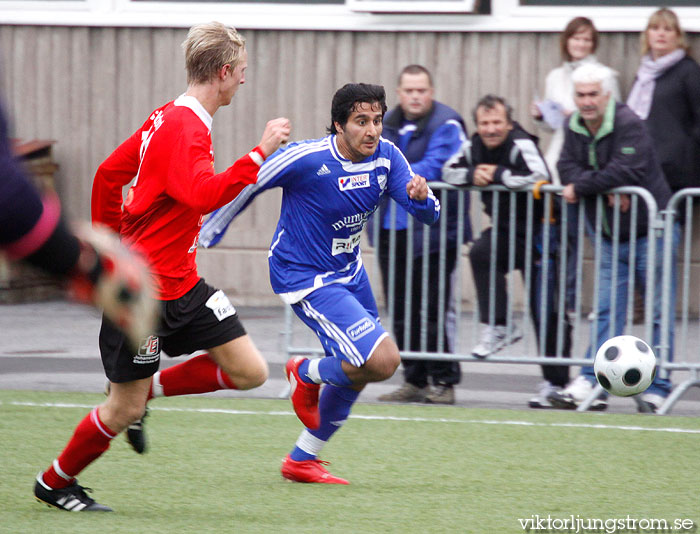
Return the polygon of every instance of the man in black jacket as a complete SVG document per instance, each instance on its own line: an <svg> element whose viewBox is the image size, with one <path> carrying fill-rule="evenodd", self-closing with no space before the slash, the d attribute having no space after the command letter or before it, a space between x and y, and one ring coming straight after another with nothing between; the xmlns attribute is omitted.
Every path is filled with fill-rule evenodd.
<svg viewBox="0 0 700 534"><path fill-rule="evenodd" d="M507 297L506 274L513 269L520 270L529 283L529 305L540 352L550 356L570 356L570 326L565 316L558 322L556 300L556 267L554 263L556 229L552 225L549 229L549 252L544 262L544 201L534 200L532 210L528 209L528 192L517 193L485 191L481 194L485 210L492 220L492 227L485 230L470 249L470 258L478 302L480 319L483 324L480 342L472 349L472 356L483 359L521 338L522 332L513 321L507 324ZM549 172L537 145L537 138L525 131L512 117L512 110L503 98L488 94L479 101L474 111L477 133L446 164L445 181L457 185L473 185L477 186L502 185L514 190L549 180ZM551 408L546 396L552 391L563 387L568 381L568 366L543 366L544 381L537 396L529 401L532 408ZM509 241L512 229L514 239L512 250ZM514 203L514 218L511 218L511 203ZM492 266L496 275L491 278Z"/></svg>
<svg viewBox="0 0 700 534"><path fill-rule="evenodd" d="M429 352L453 352L452 325L454 320L449 310L453 301L452 280L461 243L458 242L459 206L458 197L462 192L435 192L441 203L443 216L447 222L424 228L419 224L408 236L407 213L386 196L381 200L377 220L380 225L378 251L385 300L389 303L390 289L393 285L391 312L395 337L400 350ZM431 181L442 179L442 165L466 141L466 129L463 119L455 110L433 99L434 91L431 74L421 65L408 65L399 74L397 93L400 103L384 117L383 137L397 145L407 158L414 172ZM379 397L379 401L451 404L455 402L454 387L461 380L461 370L458 361L402 359L405 383L398 389ZM462 215L462 242L471 240L468 193L464 193L464 209ZM445 225L444 262L441 266L440 228ZM427 262L427 285L423 287L423 261ZM429 232L428 247L424 255L423 234ZM411 286L407 287L407 265L411 275ZM390 260L392 245L395 259L393 269ZM408 252L407 239L412 242L412 254ZM421 337L421 327L425 323L426 335ZM443 328L441 336L439 329L441 312ZM392 239L392 227L396 234ZM434 387L430 390L431 379Z"/></svg>
<svg viewBox="0 0 700 534"><path fill-rule="evenodd" d="M563 197L569 204L584 199L586 216L590 227L596 227L596 196L618 186L638 186L647 189L653 196L659 209L663 209L672 194L659 163L652 141L644 124L626 105L616 103L611 97L605 74L596 65L587 65L576 70L572 77L574 84L574 99L578 109L570 118L558 167L564 188ZM645 203L640 199L635 228L631 227L632 217L629 197L610 195L602 217L602 243L600 264L596 338L596 345L589 348L585 357L590 358L607 339L622 334L626 319L630 263L634 269L636 280L645 291L647 278L647 251L650 227ZM584 367L578 377L561 392L553 392L548 398L556 407L575 408L591 394L595 381L593 367ZM670 381L660 373L642 398L650 410L657 411L670 391ZM660 288L654 294L654 315L653 346L658 347L660 342L661 294ZM669 356L673 353L673 333L675 301L675 276L672 276L670 306ZM661 287L662 241L659 237L657 244L655 271L655 287ZM617 262L613 263L614 234L616 230L619 236ZM591 405L591 409L605 409L606 402L600 398ZM674 228L674 251L679 239L679 227L677 223ZM633 257L629 240L636 234L635 253ZM615 211L619 211L619 227L614 226ZM616 288L611 287L613 278L617 280Z"/></svg>

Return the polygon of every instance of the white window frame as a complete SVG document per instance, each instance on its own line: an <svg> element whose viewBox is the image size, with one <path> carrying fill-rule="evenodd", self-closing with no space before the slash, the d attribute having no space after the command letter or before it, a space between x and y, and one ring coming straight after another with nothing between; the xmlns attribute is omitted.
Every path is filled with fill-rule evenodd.
<svg viewBox="0 0 700 534"><path fill-rule="evenodd" d="M656 6L634 7L529 6L521 6L518 0L491 0L491 13L487 15L455 13L387 13L361 12L350 10L349 0L344 4L303 4L271 3L142 1L126 0L0 0L0 24L41 25L156 27L175 27L188 28L194 23L218 19L241 29L369 31L523 32L530 31L546 31L559 32L571 18L584 14L592 18L600 31L641 31ZM688 31L700 31L700 7L679 7L674 9L681 19L684 29Z"/></svg>
<svg viewBox="0 0 700 534"><path fill-rule="evenodd" d="M473 13L477 7L478 0L427 0L417 1L395 0L346 0L345 4L351 11L377 13Z"/></svg>

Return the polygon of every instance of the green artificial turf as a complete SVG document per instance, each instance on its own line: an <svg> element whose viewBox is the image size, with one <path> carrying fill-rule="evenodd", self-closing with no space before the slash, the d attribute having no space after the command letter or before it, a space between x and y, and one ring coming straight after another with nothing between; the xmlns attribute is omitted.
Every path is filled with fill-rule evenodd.
<svg viewBox="0 0 700 534"><path fill-rule="evenodd" d="M605 529L586 532L629 532L611 521L665 519L671 528L677 519L700 525L698 478L700 471L700 418L488 410L410 405L356 405L351 418L322 451L332 473L350 480L351 486L295 484L284 481L279 474L280 461L291 449L301 429L288 401L192 397L154 400L147 426L150 449L143 457L134 453L119 435L108 452L79 476L80 484L94 488L93 498L114 508L114 514L69 513L51 509L33 500L33 477L57 456L88 409L104 397L88 394L0 391L0 533L273 533L462 533L499 534L525 532L520 520L540 519L529 532L541 532L547 518L550 527L563 526L563 519L608 521ZM547 532L577 532L573 530L551 529Z"/></svg>

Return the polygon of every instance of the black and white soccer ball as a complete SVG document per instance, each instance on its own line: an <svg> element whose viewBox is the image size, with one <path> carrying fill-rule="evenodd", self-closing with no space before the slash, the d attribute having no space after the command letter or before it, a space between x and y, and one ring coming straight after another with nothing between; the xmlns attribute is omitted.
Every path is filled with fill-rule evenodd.
<svg viewBox="0 0 700 534"><path fill-rule="evenodd" d="M635 395L643 392L650 386L656 374L657 362L654 353L648 344L635 336L627 335L622 335L607 340L597 351L594 362L594 370L597 380L604 389L613 395L625 397Z"/></svg>

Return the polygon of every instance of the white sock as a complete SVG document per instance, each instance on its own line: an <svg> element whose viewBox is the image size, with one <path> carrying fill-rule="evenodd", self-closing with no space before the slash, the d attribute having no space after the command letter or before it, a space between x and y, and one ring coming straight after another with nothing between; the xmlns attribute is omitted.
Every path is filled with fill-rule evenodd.
<svg viewBox="0 0 700 534"><path fill-rule="evenodd" d="M316 358L314 359L310 359L308 366L307 375L314 383L319 384L323 382L320 375L319 370L319 365L322 358Z"/></svg>
<svg viewBox="0 0 700 534"><path fill-rule="evenodd" d="M160 382L160 371L157 371L152 378L152 393L153 397L163 397L164 393L163 388Z"/></svg>
<svg viewBox="0 0 700 534"><path fill-rule="evenodd" d="M305 428L300 435L295 445L300 449L309 454L317 457L324 446L326 442L312 435Z"/></svg>

